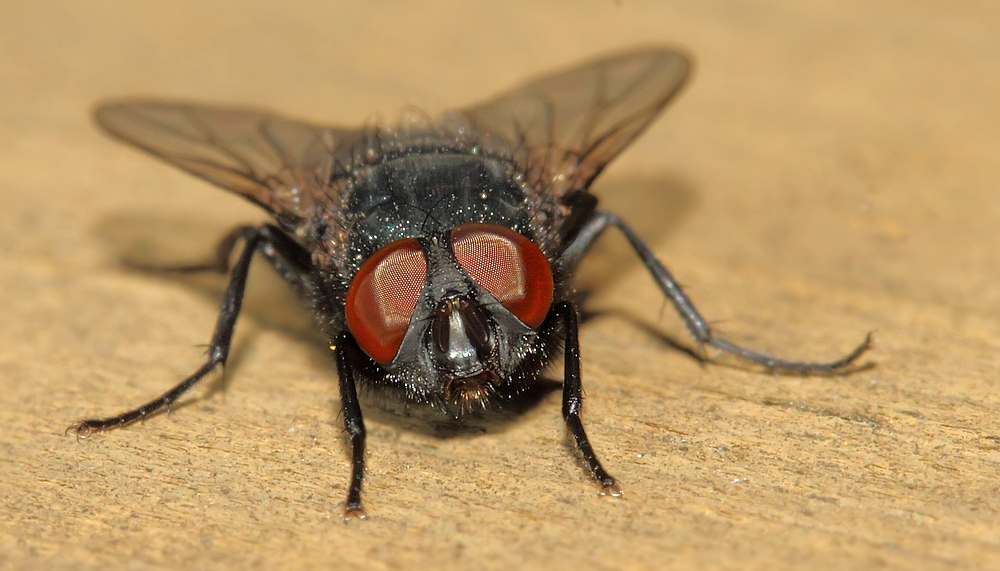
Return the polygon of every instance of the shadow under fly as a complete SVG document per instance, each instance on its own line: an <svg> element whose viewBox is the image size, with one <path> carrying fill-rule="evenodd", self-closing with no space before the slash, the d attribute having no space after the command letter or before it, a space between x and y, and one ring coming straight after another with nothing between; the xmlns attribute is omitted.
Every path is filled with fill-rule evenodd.
<svg viewBox="0 0 1000 571"><path fill-rule="evenodd" d="M317 125L251 109L146 100L113 101L97 108L96 121L109 133L203 179L243 196L271 214L275 223L237 228L220 243L216 260L180 271L219 271L230 276L205 363L189 377L154 401L115 417L82 421L69 429L79 436L126 425L166 408L227 359L252 257L259 254L308 303L329 340L338 371L342 413L350 441L352 465L344 517L364 517L361 495L365 466L365 430L357 389L359 385L455 419L483 409L501 409L538 386L542 369L559 354L563 354L562 413L575 445L605 495L620 496L622 491L594 453L583 426L578 313L571 279L593 241L610 227L623 234L700 348L710 347L770 370L802 374L831 373L847 367L871 346L871 335L845 357L824 364L780 359L718 339L667 269L623 219L599 208L589 185L614 158L647 127L685 83L690 67L687 56L666 48L644 48L606 57L530 81L493 99L431 119L414 117L402 125L349 129ZM242 247L233 264L229 254Z"/></svg>

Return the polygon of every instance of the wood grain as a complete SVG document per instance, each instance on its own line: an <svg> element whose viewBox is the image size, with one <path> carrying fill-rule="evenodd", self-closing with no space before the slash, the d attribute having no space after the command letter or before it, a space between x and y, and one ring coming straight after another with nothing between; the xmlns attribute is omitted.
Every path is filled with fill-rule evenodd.
<svg viewBox="0 0 1000 571"><path fill-rule="evenodd" d="M583 569L1000 568L1000 379L1000 34L1000 11L994 3L867 0L719 2L502 3L490 8L458 1L429 4L128 2L11 4L0 10L0 378L0 568L578 568ZM262 219L252 206L103 138L90 123L89 110L101 98L137 94L256 105L315 120L352 125L413 105L435 111L481 99L533 74L638 42L684 46L697 60L695 79L671 110L597 182L604 204L633 222L728 339L791 358L828 359L848 351L870 329L879 335L869 369L844 377L800 379L699 364L674 344L691 345L621 237L604 237L579 278L593 293L582 335L586 426L601 457L626 490L624 499L601 498L566 441L557 392L495 432L441 438L371 411L366 499L370 520L343 525L338 516L349 470L332 362L294 301L262 267L255 272L228 373L164 417L82 441L64 435L65 426L83 417L115 413L157 395L198 366L224 283L217 279L171 280L127 271L117 261L124 256L197 259L233 224Z"/></svg>

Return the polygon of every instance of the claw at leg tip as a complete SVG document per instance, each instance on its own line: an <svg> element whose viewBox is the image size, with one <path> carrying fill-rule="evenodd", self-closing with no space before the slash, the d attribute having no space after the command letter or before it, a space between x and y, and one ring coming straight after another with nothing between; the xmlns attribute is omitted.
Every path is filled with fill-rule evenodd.
<svg viewBox="0 0 1000 571"><path fill-rule="evenodd" d="M367 519L367 515L363 508L359 505L357 506L346 506L343 511L342 518L345 524L349 522L353 519L363 520Z"/></svg>
<svg viewBox="0 0 1000 571"><path fill-rule="evenodd" d="M64 434L68 436L71 435L76 436L77 440L85 439L91 435L93 431L92 427L88 426L85 424L70 425L65 431Z"/></svg>
<svg viewBox="0 0 1000 571"><path fill-rule="evenodd" d="M602 487L600 494L601 496L622 497L623 495L623 490L616 484L610 484Z"/></svg>

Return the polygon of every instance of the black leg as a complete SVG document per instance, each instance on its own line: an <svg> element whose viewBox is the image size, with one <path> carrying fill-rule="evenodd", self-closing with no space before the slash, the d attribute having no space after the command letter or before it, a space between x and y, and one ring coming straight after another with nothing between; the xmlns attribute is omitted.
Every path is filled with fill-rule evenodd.
<svg viewBox="0 0 1000 571"><path fill-rule="evenodd" d="M201 263L165 266L148 264L144 262L127 260L126 265L131 268L145 272L160 273L176 273L185 274L211 271L224 274L230 271L230 257L237 243L249 233L258 231L258 228L249 226L236 227L220 240L217 246L215 258Z"/></svg>
<svg viewBox="0 0 1000 571"><path fill-rule="evenodd" d="M366 433L356 389L352 364L358 356L360 351L352 335L347 331L339 333L332 348L335 353L339 379L343 417L346 430L350 438L352 457L352 474L343 515L345 522L354 516L363 520L366 516L361 503L361 492L365 468L365 445Z"/></svg>
<svg viewBox="0 0 1000 571"><path fill-rule="evenodd" d="M214 332L208 348L208 359L197 371L166 393L142 406L114 417L86 420L68 428L66 432L75 434L79 437L85 437L94 432L125 426L161 410L169 410L170 405L188 391L217 366L224 365L229 354L235 323L240 311L251 260L257 250L266 250L272 253L272 257L278 257L273 236L274 229L265 226L260 228L246 227L238 229L227 236L219 246L219 258L215 263L175 268L160 268L165 271L228 270L228 256L240 238L245 239L245 246L231 273L231 278L224 295Z"/></svg>
<svg viewBox="0 0 1000 571"><path fill-rule="evenodd" d="M593 242L607 227L614 226L622 232L651 274L661 290L680 315L690 333L698 344L710 346L767 368L772 371L800 374L830 373L850 365L872 346L873 334L869 333L863 342L845 357L829 362L805 362L784 360L735 345L715 337L707 322L700 314L668 270L663 266L650 249L626 223L615 215L604 211L600 211L581 228L574 240L566 249L562 261L567 268L575 268Z"/></svg>
<svg viewBox="0 0 1000 571"><path fill-rule="evenodd" d="M581 418L582 402L582 389L578 332L578 321L575 307L568 302L564 301L554 305L550 312L553 319L563 322L566 334L564 353L565 358L562 413L568 428L574 439L576 445L594 477L602 487L601 494L618 497L623 493L611 475L606 472L593 450L582 424Z"/></svg>
<svg viewBox="0 0 1000 571"><path fill-rule="evenodd" d="M318 287L313 277L312 265L309 253L276 226L268 224L259 227L249 226L237 227L221 239L218 245L215 258L202 263L168 266L157 266L134 262L127 263L130 267L146 272L187 274L211 271L224 274L229 272L231 254L240 240L255 234L260 235L261 240L257 252L303 299L313 301L325 297L317 295Z"/></svg>

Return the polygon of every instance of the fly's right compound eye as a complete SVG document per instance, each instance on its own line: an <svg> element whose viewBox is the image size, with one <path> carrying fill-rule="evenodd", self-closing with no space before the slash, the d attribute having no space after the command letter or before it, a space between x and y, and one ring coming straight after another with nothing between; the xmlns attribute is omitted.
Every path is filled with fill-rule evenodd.
<svg viewBox="0 0 1000 571"><path fill-rule="evenodd" d="M353 279L346 298L346 319L348 327L362 350L378 363L388 365L393 360L401 345L425 281L426 273L426 260L417 239L407 238L392 243L382 248L366 261Z"/></svg>

